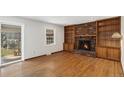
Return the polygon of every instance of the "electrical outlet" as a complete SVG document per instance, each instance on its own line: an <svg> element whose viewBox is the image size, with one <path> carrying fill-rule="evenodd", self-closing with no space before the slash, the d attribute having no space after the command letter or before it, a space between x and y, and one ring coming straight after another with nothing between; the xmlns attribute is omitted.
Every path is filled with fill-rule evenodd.
<svg viewBox="0 0 124 93"><path fill-rule="evenodd" d="M49 53L45 54L48 56L51 55L50 51Z"/></svg>

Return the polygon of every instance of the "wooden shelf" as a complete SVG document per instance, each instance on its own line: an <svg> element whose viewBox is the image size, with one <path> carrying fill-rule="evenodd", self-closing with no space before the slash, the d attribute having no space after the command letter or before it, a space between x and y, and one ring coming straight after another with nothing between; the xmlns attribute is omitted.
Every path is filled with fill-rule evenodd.
<svg viewBox="0 0 124 93"><path fill-rule="evenodd" d="M96 37L96 35L77 35L74 37Z"/></svg>
<svg viewBox="0 0 124 93"><path fill-rule="evenodd" d="M116 41L120 41L120 39L115 39L112 38L108 39L99 39L101 40L105 40Z"/></svg>
<svg viewBox="0 0 124 93"><path fill-rule="evenodd" d="M117 25L119 24L117 23L113 24L110 24L98 25L100 27L110 26L114 25L112 26Z"/></svg>
<svg viewBox="0 0 124 93"><path fill-rule="evenodd" d="M102 30L104 31L100 30L98 31L100 32L118 32L120 30L118 29L116 30Z"/></svg>
<svg viewBox="0 0 124 93"><path fill-rule="evenodd" d="M122 47L115 47L103 46L95 46L97 47L108 48L120 49Z"/></svg>

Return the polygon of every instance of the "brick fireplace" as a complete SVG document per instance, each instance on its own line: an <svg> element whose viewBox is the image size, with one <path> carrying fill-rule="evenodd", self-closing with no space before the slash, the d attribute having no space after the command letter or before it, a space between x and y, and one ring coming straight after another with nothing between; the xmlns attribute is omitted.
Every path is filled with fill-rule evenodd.
<svg viewBox="0 0 124 93"><path fill-rule="evenodd" d="M78 49L81 50L94 51L95 51L95 43L96 45L95 40L91 39L81 39L77 42L79 42L78 45Z"/></svg>
<svg viewBox="0 0 124 93"><path fill-rule="evenodd" d="M96 54L95 50L96 48L95 49L96 44L96 40L93 38L89 38L91 37L87 38L78 38L77 41L77 47L76 51L75 49L76 53L83 54L89 56L94 56L95 58Z"/></svg>

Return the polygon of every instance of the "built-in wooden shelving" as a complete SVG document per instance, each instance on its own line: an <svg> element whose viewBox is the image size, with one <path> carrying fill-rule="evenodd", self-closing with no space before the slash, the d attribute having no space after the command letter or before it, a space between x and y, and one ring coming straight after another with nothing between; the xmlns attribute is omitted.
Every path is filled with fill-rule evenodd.
<svg viewBox="0 0 124 93"><path fill-rule="evenodd" d="M120 45L121 47L120 43L120 39L113 39L112 37L113 33L118 32L120 33L120 17L116 17L114 18L103 20L97 21L97 49L96 47L97 51L97 57L106 58L106 59L110 59L118 61L120 61Z"/></svg>
<svg viewBox="0 0 124 93"><path fill-rule="evenodd" d="M64 49L67 51L75 51L73 50L78 49L78 43L79 39L83 38L83 39L87 38L85 39L94 39L96 42L95 48L96 47L95 53L96 51L96 56L102 58L109 59L113 60L120 61L120 47L121 47L120 43L120 39L113 39L112 36L113 33L118 32L120 33L120 27L121 23L120 21L121 17L116 17L107 19L101 20L99 20L94 22L90 22L81 24L66 26L65 27L65 38Z"/></svg>

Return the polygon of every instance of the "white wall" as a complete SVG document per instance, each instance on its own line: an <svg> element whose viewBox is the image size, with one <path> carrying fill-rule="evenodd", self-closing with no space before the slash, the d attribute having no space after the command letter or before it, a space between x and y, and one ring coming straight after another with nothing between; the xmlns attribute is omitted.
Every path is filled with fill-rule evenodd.
<svg viewBox="0 0 124 93"><path fill-rule="evenodd" d="M17 23L24 24L24 58L26 59L42 55L44 55L50 52L52 53L54 52L61 51L63 50L64 34L64 27L59 25L50 24L38 21L35 21L21 18L17 17L2 17L1 15L0 20L0 22L5 21L15 22ZM46 27L53 28L56 30L56 45L50 46L45 46L45 28L48 28Z"/></svg>
<svg viewBox="0 0 124 93"><path fill-rule="evenodd" d="M121 45L121 59L123 70L124 72L124 16L122 16L121 19L121 33L123 37L122 36Z"/></svg>
<svg viewBox="0 0 124 93"><path fill-rule="evenodd" d="M24 47L24 57L25 59L37 56L43 55L48 53L49 52L55 52L63 50L64 34L64 27L62 26L51 24L35 21L25 19L16 17L2 17L1 15L0 19L0 23L2 21L8 21L12 22L21 23L25 25L24 32L24 39L25 37L24 44L25 44ZM45 46L45 28L48 27L56 29L56 45L52 46ZM121 41L121 60L123 67L124 70L124 47L123 49L124 43L124 16L122 16L121 19L121 32L123 36L122 40Z"/></svg>

